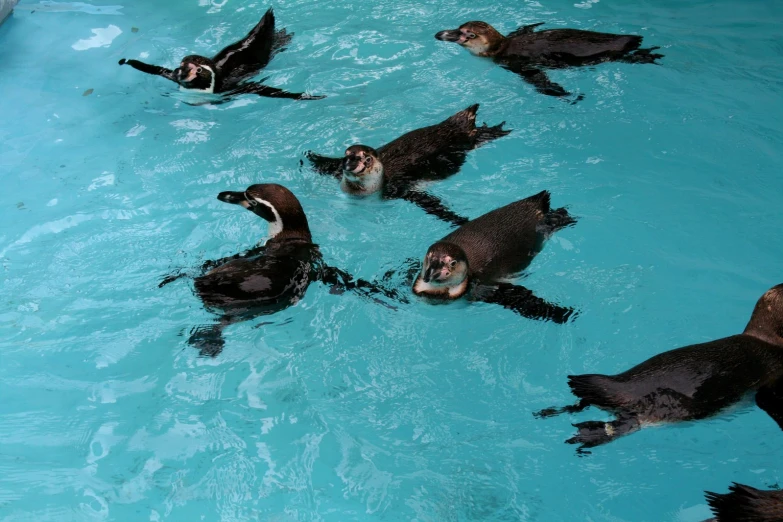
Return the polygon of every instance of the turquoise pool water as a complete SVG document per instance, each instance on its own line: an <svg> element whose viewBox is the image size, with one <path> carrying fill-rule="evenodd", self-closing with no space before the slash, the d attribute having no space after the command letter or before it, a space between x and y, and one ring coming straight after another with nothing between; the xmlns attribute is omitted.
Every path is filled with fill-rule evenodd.
<svg viewBox="0 0 783 522"><path fill-rule="evenodd" d="M278 25L296 33L291 46L266 68L270 86L327 95L323 101L301 102L251 97L216 107L190 106L174 95L173 84L116 65L122 56L172 66L189 52L211 54L246 33L269 6L242 0L139 1L113 4L22 1L0 30L0 128L2 309L0 318L0 520L512 521L700 521L709 517L702 490L725 491L732 480L766 489L782 482L783 435L769 416L749 405L704 423L647 429L579 457L563 441L573 434L572 421L609 417L595 410L541 421L531 415L540 408L573 401L564 378L571 373L615 373L667 349L740 332L763 291L782 281L783 68L782 3L762 1L498 1L282 1L274 4ZM378 146L407 130L437 122L474 103L481 103L479 121L505 122L515 132L470 154L460 174L430 188L456 211L472 217L544 189L581 219L577 226L557 233L529 268L524 284L543 297L582 309L578 320L563 326L524 319L492 305L429 306L415 300L395 311L313 284L301 302L281 313L226 329L226 348L218 358L203 358L186 343L188 330L210 318L184 279L158 289L164 274L248 249L263 237L267 225L251 214L217 201L216 194L258 182L281 182L299 196L326 261L371 280L423 253L450 228L404 201L350 200L335 183L298 165L306 149L334 155L355 141ZM661 45L664 66L616 64L553 72L552 79L586 98L575 106L537 94L511 74L432 37L436 31L480 18L507 32L527 22L644 35L646 45Z"/></svg>

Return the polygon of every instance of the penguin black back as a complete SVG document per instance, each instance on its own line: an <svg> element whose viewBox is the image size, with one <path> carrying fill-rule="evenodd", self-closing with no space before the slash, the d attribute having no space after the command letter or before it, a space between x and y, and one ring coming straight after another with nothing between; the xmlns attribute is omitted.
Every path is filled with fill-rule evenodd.
<svg viewBox="0 0 783 522"><path fill-rule="evenodd" d="M542 247L545 239L553 232L576 222L563 208L551 211L549 191L543 191L537 194L489 212L463 225L446 236L441 241L455 244L461 247L467 256L469 270L472 277L485 281L491 281L515 274L526 268Z"/></svg>

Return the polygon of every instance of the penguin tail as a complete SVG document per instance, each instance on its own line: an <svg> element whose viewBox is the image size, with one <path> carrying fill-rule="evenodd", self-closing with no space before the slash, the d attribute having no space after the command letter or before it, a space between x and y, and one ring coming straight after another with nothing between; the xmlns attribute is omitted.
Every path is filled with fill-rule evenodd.
<svg viewBox="0 0 783 522"><path fill-rule="evenodd" d="M583 402L605 409L613 409L621 406L615 391L616 383L609 376L598 374L586 374L584 375L572 375L568 376L568 384L573 394L580 399L580 404Z"/></svg>
<svg viewBox="0 0 783 522"><path fill-rule="evenodd" d="M188 344L199 350L201 356L215 357L221 353L225 345L225 341L222 334L225 324L221 323L209 325L199 326L192 329L191 334L188 340Z"/></svg>
<svg viewBox="0 0 783 522"><path fill-rule="evenodd" d="M543 225L544 229L547 234L551 234L559 230L573 225L577 223L577 218L569 214L566 208L562 207L561 208L550 210L545 214ZM549 205L549 194L547 191L546 195L547 201L547 208Z"/></svg>
<svg viewBox="0 0 783 522"><path fill-rule="evenodd" d="M762 491L742 484L734 483L729 489L729 494L719 494L711 492L705 492L706 499L718 521L741 520L764 522L770 522L783 520L783 491Z"/></svg>

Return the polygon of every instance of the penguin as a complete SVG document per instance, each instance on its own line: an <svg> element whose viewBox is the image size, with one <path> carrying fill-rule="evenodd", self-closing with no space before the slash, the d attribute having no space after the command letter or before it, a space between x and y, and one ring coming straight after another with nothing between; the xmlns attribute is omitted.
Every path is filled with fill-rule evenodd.
<svg viewBox="0 0 783 522"><path fill-rule="evenodd" d="M339 179L343 191L349 194L359 196L380 192L384 199L403 199L415 204L428 213L448 222L458 225L466 223L467 219L456 214L445 206L438 198L417 188L417 182L443 180L457 173L465 162L467 153L485 143L506 135L512 131L502 128L505 122L489 128L486 124L477 128L475 122L479 104L475 104L437 124L411 131L376 149L360 144L349 146L343 158L326 157L310 152L305 153L316 171Z"/></svg>
<svg viewBox="0 0 783 522"><path fill-rule="evenodd" d="M617 61L631 63L656 63L657 59L663 58L663 54L653 53L660 47L640 48L643 37L636 35L621 35L572 29L555 29L534 31L545 22L522 26L505 37L486 22L472 21L461 25L458 29L440 31L435 36L437 40L456 43L467 49L474 55L491 58L502 67L518 75L542 94L558 97L571 95L563 87L549 79L544 69L556 69L598 64L609 61Z"/></svg>
<svg viewBox="0 0 783 522"><path fill-rule="evenodd" d="M540 418L566 413L576 413L593 406L614 414L617 419L609 422L590 421L573 424L579 432L566 443L579 444L578 453L587 453L585 449L608 443L620 437L634 432L649 424L682 422L713 417L746 397L755 395L755 401L783 430L783 283L770 289L759 300L743 333L713 341L684 347L661 353L622 373L615 375L588 374L568 376L570 390L580 400L575 405L545 409L533 414Z"/></svg>
<svg viewBox="0 0 783 522"><path fill-rule="evenodd" d="M256 94L260 96L306 100L322 99L324 96L312 96L302 93L291 93L256 82L247 81L265 67L276 53L282 51L292 38L293 34L288 34L284 28L276 32L274 14L271 7L255 27L241 40L223 49L213 59L197 55L190 55L183 58L178 68L173 70L132 59L120 59L119 65L128 65L144 73L161 76L179 84L181 90L209 94L222 94L221 104L233 95Z"/></svg>
<svg viewBox="0 0 783 522"><path fill-rule="evenodd" d="M783 491L777 490L766 491L735 483L729 487L730 493L720 494L709 492L704 492L711 509L716 518L704 522L783 522Z"/></svg>
<svg viewBox="0 0 783 522"><path fill-rule="evenodd" d="M536 296L526 288L503 281L517 274L527 267L551 234L558 230L576 223L576 219L568 214L565 208L550 209L550 192L543 191L537 194L494 210L466 223L429 247L420 272L413 285L413 293L434 302L448 302L465 296L470 300L498 304L525 317L564 323L574 314L574 309L554 305Z"/></svg>
<svg viewBox="0 0 783 522"><path fill-rule="evenodd" d="M318 246L313 243L306 215L299 201L291 191L279 184L254 184L242 192L223 191L216 197L221 201L241 206L269 223L269 239L265 244L238 255L205 263L202 267L203 274L194 278L195 292L209 311L219 315L217 323L194 328L188 343L200 350L201 355L216 357L224 347L222 332L227 325L280 311L302 300L311 281L320 281L331 288L332 294L350 290L381 304L389 305L371 295L382 294L393 299L397 297L396 292L388 291L377 285L360 279L356 280L348 273L325 264ZM160 283L161 287L185 275L181 273L166 278Z"/></svg>

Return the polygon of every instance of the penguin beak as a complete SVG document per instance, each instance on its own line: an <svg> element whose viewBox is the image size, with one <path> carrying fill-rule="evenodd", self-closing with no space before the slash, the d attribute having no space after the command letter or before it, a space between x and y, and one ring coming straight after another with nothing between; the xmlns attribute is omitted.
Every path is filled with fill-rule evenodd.
<svg viewBox="0 0 783 522"><path fill-rule="evenodd" d="M220 193L217 197L217 199L223 202L240 205L247 209L250 205L245 196L245 192L238 192L226 191Z"/></svg>
<svg viewBox="0 0 783 522"><path fill-rule="evenodd" d="M434 279L434 277L436 270L431 267L428 267L424 272L422 278L425 283L430 283L430 281Z"/></svg>
<svg viewBox="0 0 783 522"><path fill-rule="evenodd" d="M354 174L360 174L364 169L364 163L362 159L354 156L349 156L344 159L343 164L343 170L348 171Z"/></svg>
<svg viewBox="0 0 783 522"><path fill-rule="evenodd" d="M434 36L437 40L449 42L456 42L460 40L462 33L458 30L444 30L439 32Z"/></svg>

